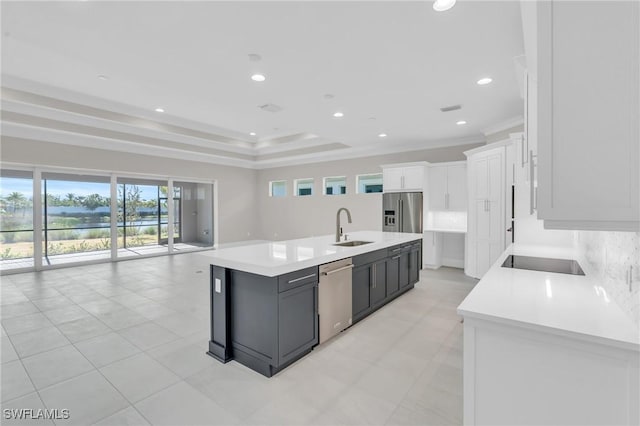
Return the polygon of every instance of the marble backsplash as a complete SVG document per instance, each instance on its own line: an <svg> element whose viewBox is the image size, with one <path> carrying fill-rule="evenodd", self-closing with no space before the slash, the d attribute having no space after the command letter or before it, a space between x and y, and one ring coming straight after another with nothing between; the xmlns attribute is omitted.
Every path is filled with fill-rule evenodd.
<svg viewBox="0 0 640 426"><path fill-rule="evenodd" d="M624 232L576 231L574 242L579 258L579 262L588 274L600 282L611 298L640 326L640 233ZM632 290L630 293L627 278L630 265L632 268Z"/></svg>

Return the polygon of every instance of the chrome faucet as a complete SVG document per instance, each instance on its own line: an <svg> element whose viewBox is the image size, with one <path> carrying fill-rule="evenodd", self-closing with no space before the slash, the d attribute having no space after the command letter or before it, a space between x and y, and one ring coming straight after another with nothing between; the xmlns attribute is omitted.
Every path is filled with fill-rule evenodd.
<svg viewBox="0 0 640 426"><path fill-rule="evenodd" d="M352 223L351 215L349 210L346 208L341 208L337 210L336 221L336 242L340 242L340 238L342 234L342 230L340 222L340 214L343 210L347 213L348 223Z"/></svg>

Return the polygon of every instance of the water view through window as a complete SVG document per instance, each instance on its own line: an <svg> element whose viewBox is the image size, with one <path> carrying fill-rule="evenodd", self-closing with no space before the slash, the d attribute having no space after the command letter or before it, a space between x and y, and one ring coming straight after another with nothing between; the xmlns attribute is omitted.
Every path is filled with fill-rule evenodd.
<svg viewBox="0 0 640 426"><path fill-rule="evenodd" d="M7 170L2 170L0 174L0 258L3 268L20 268L33 266L34 246L33 217L33 181L31 172L27 172Z"/></svg>
<svg viewBox="0 0 640 426"><path fill-rule="evenodd" d="M213 246L213 185L209 183L175 182L170 192L167 181L150 179L118 178L112 188L111 176L45 172L41 173L41 206L34 219L33 172L2 169L0 175L0 269L34 268L40 260L34 258L34 247L42 247L42 266L111 259L114 253L118 257L168 253L172 245L172 252ZM34 229L35 220L42 224L42 233L35 236ZM112 189L116 199L112 201Z"/></svg>
<svg viewBox="0 0 640 426"><path fill-rule="evenodd" d="M43 214L43 250L44 262L49 264L54 263L58 260L69 259L71 256L59 256L91 252L99 252L98 257L110 257L110 182L108 177L83 176L49 173L45 173L42 180L43 200L42 206Z"/></svg>

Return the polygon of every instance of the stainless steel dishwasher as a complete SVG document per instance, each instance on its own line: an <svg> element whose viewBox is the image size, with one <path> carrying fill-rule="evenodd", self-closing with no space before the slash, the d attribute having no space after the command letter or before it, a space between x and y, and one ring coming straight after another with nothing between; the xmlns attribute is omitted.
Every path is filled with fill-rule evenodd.
<svg viewBox="0 0 640 426"><path fill-rule="evenodd" d="M342 260L321 265L319 268L320 277L318 290L319 294L319 304L318 308L319 316L319 342L320 344L329 339L348 327L352 324L352 258Z"/></svg>

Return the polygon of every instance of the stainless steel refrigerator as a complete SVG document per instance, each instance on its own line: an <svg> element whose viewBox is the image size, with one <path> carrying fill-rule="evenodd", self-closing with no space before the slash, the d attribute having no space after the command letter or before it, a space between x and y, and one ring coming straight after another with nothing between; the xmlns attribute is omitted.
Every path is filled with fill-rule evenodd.
<svg viewBox="0 0 640 426"><path fill-rule="evenodd" d="M422 192L412 192L408 193L383 193L383 231L390 232L398 232L423 233L423 196Z"/></svg>

